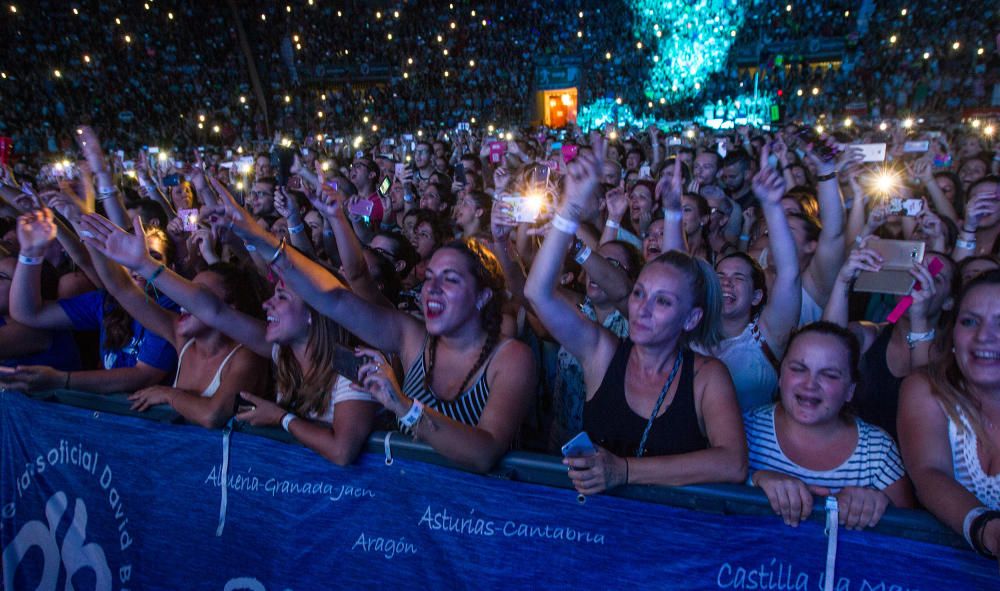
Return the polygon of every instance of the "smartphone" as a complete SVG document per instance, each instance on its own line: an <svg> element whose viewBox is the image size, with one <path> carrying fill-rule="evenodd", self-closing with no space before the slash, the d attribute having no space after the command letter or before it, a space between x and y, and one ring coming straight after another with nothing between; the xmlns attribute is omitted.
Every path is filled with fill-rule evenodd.
<svg viewBox="0 0 1000 591"><path fill-rule="evenodd" d="M180 174L172 174L166 176L162 178L162 183L165 187L169 187L178 186L180 183Z"/></svg>
<svg viewBox="0 0 1000 591"><path fill-rule="evenodd" d="M906 153L921 153L929 151L929 141L908 141L904 143L903 152Z"/></svg>
<svg viewBox="0 0 1000 591"><path fill-rule="evenodd" d="M198 230L199 226L199 210L194 208L190 209L182 209L178 210L178 216L182 219L184 231L192 232Z"/></svg>
<svg viewBox="0 0 1000 591"><path fill-rule="evenodd" d="M454 181L464 186L466 183L464 165L461 161L455 165Z"/></svg>
<svg viewBox="0 0 1000 591"><path fill-rule="evenodd" d="M390 138L386 138L385 141L388 145L393 146L395 146L395 139L391 137Z"/></svg>
<svg viewBox="0 0 1000 591"><path fill-rule="evenodd" d="M297 175L292 175L288 180L287 189L292 190L298 191L302 191L302 181L301 177Z"/></svg>
<svg viewBox="0 0 1000 591"><path fill-rule="evenodd" d="M916 217L922 212L924 203L922 199L913 198L909 199L901 200L900 214L910 217Z"/></svg>
<svg viewBox="0 0 1000 591"><path fill-rule="evenodd" d="M336 372L354 382L358 382L358 376L360 368L369 361L367 357L360 357L356 356L353 350L341 345L334 345L333 358L333 367Z"/></svg>
<svg viewBox="0 0 1000 591"><path fill-rule="evenodd" d="M469 123L467 122L459 122L457 125L457 131L466 131L466 132L470 130Z"/></svg>
<svg viewBox="0 0 1000 591"><path fill-rule="evenodd" d="M539 196L531 196L523 197L519 195L504 196L500 199L510 207L510 214L513 220L518 223L534 223L537 219L542 209L542 198Z"/></svg>
<svg viewBox="0 0 1000 591"><path fill-rule="evenodd" d="M309 148L305 147L301 148L301 155L304 156L309 156L310 152Z"/></svg>
<svg viewBox="0 0 1000 591"><path fill-rule="evenodd" d="M820 138L818 133L811 127L803 126L794 134L804 145L812 145L814 153L823 161L828 161L833 160L840 150L830 147Z"/></svg>
<svg viewBox="0 0 1000 591"><path fill-rule="evenodd" d="M396 163L394 166L394 174L397 179L405 174L405 163Z"/></svg>
<svg viewBox="0 0 1000 591"><path fill-rule="evenodd" d="M276 172L276 182L278 186L286 186L291 175L290 170L293 164L294 157L294 153L291 148L283 146L276 146L272 151L271 156L271 160Z"/></svg>
<svg viewBox="0 0 1000 591"><path fill-rule="evenodd" d="M915 282L909 271L914 263L921 263L924 257L925 243L921 241L889 240L877 240L869 243L869 247L877 252L882 258L882 266L878 272L862 271L855 280L854 291L874 293L884 293L902 295L910 293Z"/></svg>
<svg viewBox="0 0 1000 591"><path fill-rule="evenodd" d="M580 432L564 445L562 446L561 450L564 457L584 457L596 454L596 448L586 432Z"/></svg>
<svg viewBox="0 0 1000 591"><path fill-rule="evenodd" d="M236 412L240 412L240 409L247 410L256 408L256 405L252 403L248 400L241 395L243 394L238 394L235 400L235 404Z"/></svg>
<svg viewBox="0 0 1000 591"><path fill-rule="evenodd" d="M682 139L676 136L672 136L668 139L667 144L669 146L678 146L682 145Z"/></svg>
<svg viewBox="0 0 1000 591"><path fill-rule="evenodd" d="M159 149L158 147L149 147L148 150L148 154L158 154L160 150Z"/></svg>
<svg viewBox="0 0 1000 591"><path fill-rule="evenodd" d="M726 140L719 140L716 142L717 148L717 152L722 158L726 158L728 151L726 147Z"/></svg>
<svg viewBox="0 0 1000 591"><path fill-rule="evenodd" d="M375 189L380 197L385 197L388 193L390 189L392 183L390 178L386 175Z"/></svg>
<svg viewBox="0 0 1000 591"><path fill-rule="evenodd" d="M348 208L348 212L353 215L364 217L370 217L373 210L374 204L370 199L364 198L351 203Z"/></svg>
<svg viewBox="0 0 1000 591"><path fill-rule="evenodd" d="M566 144L561 147L561 152L564 162L567 164L573 160L574 160L577 155L578 151L578 146L571 144Z"/></svg>
<svg viewBox="0 0 1000 591"><path fill-rule="evenodd" d="M639 173L639 179L651 179L651 172L650 167L647 163L640 166Z"/></svg>
<svg viewBox="0 0 1000 591"><path fill-rule="evenodd" d="M403 134L402 139L406 142L412 142L414 138L415 137L411 134Z"/></svg>
<svg viewBox="0 0 1000 591"><path fill-rule="evenodd" d="M500 163L507 150L507 146L505 142L495 142L489 145L490 158L490 162L494 164Z"/></svg>
<svg viewBox="0 0 1000 591"><path fill-rule="evenodd" d="M850 147L860 149L863 155L862 162L885 162L887 144L883 143L874 143L872 144L861 144L853 145Z"/></svg>

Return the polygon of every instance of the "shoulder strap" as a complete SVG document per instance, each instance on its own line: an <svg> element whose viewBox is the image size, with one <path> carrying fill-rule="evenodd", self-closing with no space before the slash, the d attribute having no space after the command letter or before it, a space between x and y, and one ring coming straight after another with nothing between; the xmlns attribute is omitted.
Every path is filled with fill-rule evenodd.
<svg viewBox="0 0 1000 591"><path fill-rule="evenodd" d="M754 342L757 343L765 357L775 370L775 371L780 373L780 361L771 349L759 328L759 316L752 322L751 332Z"/></svg>

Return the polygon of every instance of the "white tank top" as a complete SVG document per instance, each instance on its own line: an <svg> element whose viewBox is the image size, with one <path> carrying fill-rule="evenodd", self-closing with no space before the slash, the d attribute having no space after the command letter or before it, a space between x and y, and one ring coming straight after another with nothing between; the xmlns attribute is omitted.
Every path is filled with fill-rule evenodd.
<svg viewBox="0 0 1000 591"><path fill-rule="evenodd" d="M243 346L238 344L223 360L219 366L213 378L205 390L200 393L200 396L208 398L213 397L221 383L221 374L228 363L233 356ZM189 339L182 348L178 356L178 360L177 364L178 370L172 386L176 389L184 355L195 339Z"/></svg>
<svg viewBox="0 0 1000 591"><path fill-rule="evenodd" d="M953 466L955 479L965 488L975 495L982 504L992 510L1000 510L1000 474L990 476L986 474L981 464L978 454L977 437L964 413L958 408L958 413L964 428L960 428L949 416L949 441L951 446Z"/></svg>

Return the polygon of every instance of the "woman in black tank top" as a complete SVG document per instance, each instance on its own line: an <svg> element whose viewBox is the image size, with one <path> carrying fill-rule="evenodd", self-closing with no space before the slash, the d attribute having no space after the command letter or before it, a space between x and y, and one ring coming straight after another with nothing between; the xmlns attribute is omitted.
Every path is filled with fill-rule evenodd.
<svg viewBox="0 0 1000 591"><path fill-rule="evenodd" d="M573 306L553 294L563 258L585 213L596 210L595 194L602 165L604 143L597 140L592 152L582 153L570 164L565 197L533 265L524 291L546 328L583 366L587 396L583 424L597 444L596 454L564 459L575 487L582 494L595 494L623 484L677 485L712 482L740 482L746 477L747 457L745 437L731 379L722 362L693 354L683 345L689 338L710 345L718 342L720 298L714 271L705 262L673 249L645 265L628 300L630 340L623 342L607 330L577 313ZM664 235L674 240L681 229L679 206L670 213ZM671 201L679 204L679 194Z"/></svg>

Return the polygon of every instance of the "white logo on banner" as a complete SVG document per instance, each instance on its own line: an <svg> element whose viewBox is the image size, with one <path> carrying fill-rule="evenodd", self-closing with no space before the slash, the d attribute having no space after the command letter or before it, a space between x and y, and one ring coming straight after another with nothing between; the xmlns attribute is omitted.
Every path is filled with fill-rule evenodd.
<svg viewBox="0 0 1000 591"><path fill-rule="evenodd" d="M232 579L225 584L224 591L266 591L265 585L255 578L249 577L238 577ZM283 591L293 591L287 588Z"/></svg>
<svg viewBox="0 0 1000 591"><path fill-rule="evenodd" d="M3 552L4 587L14 589L15 573L24 556L33 548L37 547L43 554L44 566L41 579L37 587L37 591L55 591L62 566L67 571L65 591L73 591L72 578L80 569L92 569L95 575L95 591L110 591L112 587L112 575L103 549L96 543L86 543L87 510L83 499L76 499L72 521L59 547L56 534L68 506L67 495L60 491L50 497L45 506L46 523L39 520L27 522Z"/></svg>

